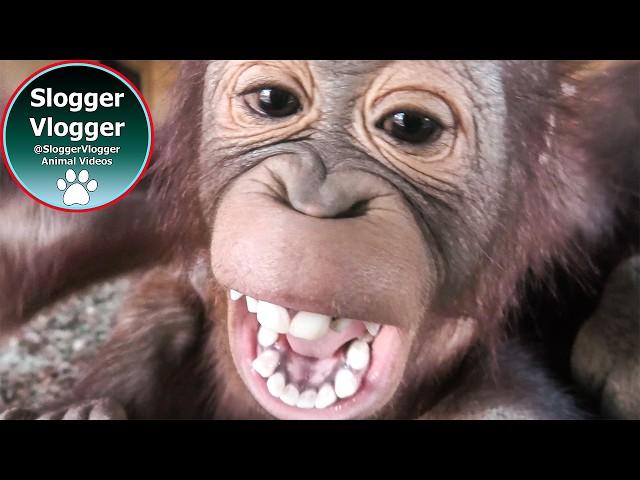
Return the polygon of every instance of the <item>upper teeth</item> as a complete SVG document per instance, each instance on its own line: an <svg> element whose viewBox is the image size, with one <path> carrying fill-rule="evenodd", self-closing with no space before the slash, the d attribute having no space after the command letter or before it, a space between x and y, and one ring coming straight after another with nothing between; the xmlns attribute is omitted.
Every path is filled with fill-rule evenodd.
<svg viewBox="0 0 640 480"><path fill-rule="evenodd" d="M289 315L286 309L278 305L263 301L259 301L257 308L257 319L260 324L276 332L286 334L289 330L290 320Z"/></svg>
<svg viewBox="0 0 640 480"><path fill-rule="evenodd" d="M257 309L258 301L252 297L251 297L247 295L246 298L247 310L251 313L256 313Z"/></svg>
<svg viewBox="0 0 640 480"><path fill-rule="evenodd" d="M375 337L378 333L381 327L381 325L376 323L364 321L367 330L371 335Z"/></svg>
<svg viewBox="0 0 640 480"><path fill-rule="evenodd" d="M310 340L316 340L325 336L328 332L331 320L331 316L301 311L296 314L291 322L288 333L299 338Z"/></svg>
<svg viewBox="0 0 640 480"><path fill-rule="evenodd" d="M268 347L272 345L276 342L278 337L278 333L262 325L259 329L257 338L260 345L264 347Z"/></svg>
<svg viewBox="0 0 640 480"><path fill-rule="evenodd" d="M251 313L256 313L258 322L268 330L261 329L258 338L261 345L267 347L273 344L277 338L277 334L289 334L302 339L311 340L317 340L323 337L331 330L340 333L344 331L354 320L347 318L339 318L333 319L327 315L302 311L297 312L291 320L288 310L281 306L257 299L246 294L247 310ZM372 337L376 336L381 328L380 324L369 322L364 322L366 329ZM236 301L244 295L236 290L231 289L229 293L231 300Z"/></svg>

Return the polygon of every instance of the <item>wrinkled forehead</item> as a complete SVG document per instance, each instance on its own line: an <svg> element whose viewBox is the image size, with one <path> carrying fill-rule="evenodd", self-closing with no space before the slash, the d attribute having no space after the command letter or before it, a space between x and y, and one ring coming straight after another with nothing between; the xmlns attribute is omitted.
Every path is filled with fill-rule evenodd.
<svg viewBox="0 0 640 480"><path fill-rule="evenodd" d="M258 65L265 63L278 69L293 70L307 77L313 84L317 85L322 97L325 117L331 120L349 119L355 101L373 90L376 94L400 91L425 90L443 98L458 111L470 118L468 130L476 139L477 155L503 155L504 140L503 136L507 113L507 101L503 78L512 69L520 70L523 64L515 62L474 60L394 60L390 61L370 60L317 60L299 61L247 60L211 62L207 69L206 94L211 95L227 72L242 69L243 64ZM231 88L229 82L222 81L224 89ZM262 79L268 84L270 72Z"/></svg>
<svg viewBox="0 0 640 480"><path fill-rule="evenodd" d="M457 82L467 86L468 92L471 96L495 93L499 88L504 67L503 62L496 61L438 60L308 60L304 62L315 77L320 81L326 80L331 81L332 86L345 90L357 90L368 84L372 79L381 74L401 73L407 77L412 76L415 82L422 82L428 85L431 77L436 75L449 77L451 82ZM208 75L212 79L218 78L230 61L215 61L210 63L208 70ZM283 61L281 65L285 68L289 62ZM261 61L246 61L252 63L261 63ZM279 62L265 61L272 64Z"/></svg>
<svg viewBox="0 0 640 480"><path fill-rule="evenodd" d="M346 85L362 82L369 78L373 77L393 62L376 60L313 60L308 62L311 70L326 78L331 78Z"/></svg>
<svg viewBox="0 0 640 480"><path fill-rule="evenodd" d="M373 60L309 60L310 68L327 77L333 77L346 83L358 81L373 77L382 72L396 69L415 73L416 76L421 76L423 80L428 81L429 71L442 73L456 79L469 81L480 85L489 80L499 80L501 72L501 62L481 61L446 60L395 60L391 61Z"/></svg>

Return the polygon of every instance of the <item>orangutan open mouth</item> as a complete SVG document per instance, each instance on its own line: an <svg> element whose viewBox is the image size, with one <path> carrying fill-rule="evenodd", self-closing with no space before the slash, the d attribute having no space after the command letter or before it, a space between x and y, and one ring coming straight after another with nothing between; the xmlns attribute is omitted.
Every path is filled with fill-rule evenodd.
<svg viewBox="0 0 640 480"><path fill-rule="evenodd" d="M232 352L250 391L261 405L274 416L281 418L353 418L370 405L388 396L394 361L380 361L386 356L393 355L393 350L398 347L398 329L392 326L346 318L336 318L329 315L294 310L230 290L230 313L235 325L232 335Z"/></svg>
<svg viewBox="0 0 640 480"><path fill-rule="evenodd" d="M435 260L407 202L394 186L378 177L351 170L326 174L319 155L307 146L297 144L284 153L269 156L235 179L212 211L211 270L217 284L229 291L227 322L231 355L241 378L258 404L272 416L287 419L315 419L362 418L378 415L393 397L404 400L399 385L413 373L407 366L410 347L415 344L416 332L428 307L436 277ZM353 205L367 204L366 213ZM324 186L320 189L310 187L317 183Z"/></svg>

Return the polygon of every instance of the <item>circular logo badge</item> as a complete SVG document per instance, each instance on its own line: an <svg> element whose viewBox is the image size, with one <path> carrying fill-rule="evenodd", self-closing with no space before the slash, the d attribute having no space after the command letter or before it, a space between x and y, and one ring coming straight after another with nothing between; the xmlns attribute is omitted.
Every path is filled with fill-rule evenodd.
<svg viewBox="0 0 640 480"><path fill-rule="evenodd" d="M131 191L140 180L148 166L153 146L153 124L148 107L141 94L131 82L117 71L98 63L67 61L48 66L34 73L16 90L5 108L2 119L2 148L5 165L16 183L25 193L37 201L51 208L70 212L89 211L105 207L118 201Z"/></svg>

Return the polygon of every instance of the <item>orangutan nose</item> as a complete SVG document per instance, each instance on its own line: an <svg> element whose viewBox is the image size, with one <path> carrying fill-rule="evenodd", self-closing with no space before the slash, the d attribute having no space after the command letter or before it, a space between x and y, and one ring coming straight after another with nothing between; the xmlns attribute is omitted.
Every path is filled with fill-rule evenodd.
<svg viewBox="0 0 640 480"><path fill-rule="evenodd" d="M284 191L284 200L295 210L306 215L321 218L348 218L361 216L366 214L369 203L372 199L389 193L389 187L376 176L357 170L349 170L328 172L319 156L310 152L287 154L270 159L268 167L280 183Z"/></svg>

